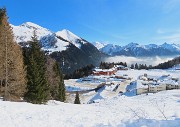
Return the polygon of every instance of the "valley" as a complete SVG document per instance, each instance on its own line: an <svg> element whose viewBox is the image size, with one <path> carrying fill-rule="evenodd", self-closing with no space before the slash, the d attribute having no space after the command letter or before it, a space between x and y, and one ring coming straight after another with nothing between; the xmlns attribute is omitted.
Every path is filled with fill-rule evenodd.
<svg viewBox="0 0 180 127"><path fill-rule="evenodd" d="M24 126L28 127L33 126L44 127L53 126L51 127L60 126L68 127L71 126L106 126L110 127L119 126L126 126L130 127L139 126L145 126L152 127L157 126L170 127L174 127L179 125L180 112L180 105L179 100L180 94L178 89L170 90L166 90L155 93L149 93L138 95L136 93L137 86L133 85L132 87L131 83L139 80L139 76L146 74L155 78L161 77L164 75L168 75L175 78L180 77L180 71L173 68L168 70L120 70L116 72L115 76L124 76L123 80L121 79L112 78L112 76L90 76L85 78L79 79L75 79L65 80L66 87L68 91L82 91L92 89L96 87L100 82L106 82L106 84L115 83L111 85L106 85L96 91L91 91L87 93L80 93L80 98L82 105L69 104L73 103L75 95L72 93L66 95L68 96L67 101L70 103L63 103L58 101L52 100L48 101L47 105L34 105L29 103L23 102L5 102L0 100L0 107L1 113L0 118L1 122L4 126L19 127ZM117 84L121 85L114 91L114 89ZM167 77L162 80L166 82ZM95 77L97 79L94 81ZM85 79L85 81L81 80Z"/></svg>
<svg viewBox="0 0 180 127"><path fill-rule="evenodd" d="M180 127L180 26L179 22L180 18L180 1L176 0L157 0L153 1L145 0L116 0L112 1L108 0L62 0L40 1L35 0L27 1L19 1L1 0L0 5L0 127Z"/></svg>
<svg viewBox="0 0 180 127"><path fill-rule="evenodd" d="M65 80L65 82L66 88L69 94L68 95L68 99L67 100L74 100L75 94L73 91L79 91L80 97L80 99L83 104L94 103L99 103L99 101L103 101L107 99L111 99L115 97L123 95L130 96L136 96L141 93L139 93L139 89L145 88L145 92L141 92L143 93L141 94L155 93L159 91L153 91L149 90L149 93L147 89L147 88L153 86L151 87L156 87L161 86L161 84L173 85L176 86L177 84L178 88L176 89L180 89L180 71L175 69L163 70L139 70L129 69L127 70L119 70L115 73L112 75L98 75L100 76L92 75L79 79L73 79ZM146 75L150 77L153 77L154 79L147 81L149 80L142 80L141 76L143 76ZM96 90L96 88L103 83L103 86ZM165 88L167 87L166 85L164 89L160 90L161 91L170 90ZM172 79L177 79L177 82L176 80ZM69 102L73 103L73 101ZM142 84L147 84L145 85Z"/></svg>

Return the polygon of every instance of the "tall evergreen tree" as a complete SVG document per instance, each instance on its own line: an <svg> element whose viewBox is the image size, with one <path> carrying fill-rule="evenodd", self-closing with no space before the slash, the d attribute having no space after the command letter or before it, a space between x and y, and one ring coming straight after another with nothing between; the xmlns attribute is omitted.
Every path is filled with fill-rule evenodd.
<svg viewBox="0 0 180 127"><path fill-rule="evenodd" d="M134 64L131 64L131 69L134 69Z"/></svg>
<svg viewBox="0 0 180 127"><path fill-rule="evenodd" d="M76 94L74 104L81 104L80 101L79 94L76 90Z"/></svg>
<svg viewBox="0 0 180 127"><path fill-rule="evenodd" d="M25 95L24 94L26 91L26 72L24 67L22 51L21 47L17 44L14 40L12 29L8 21L7 13L5 8L1 8L0 11L0 61L1 59L0 66L0 80L5 82L5 87L1 88L1 91L5 94L0 93L4 98L4 100L16 101L21 99L19 98Z"/></svg>
<svg viewBox="0 0 180 127"><path fill-rule="evenodd" d="M59 66L58 62L55 62L54 67L53 68L55 72L55 77L56 75L58 82L57 80L57 84L58 88L57 95L56 99L63 102L65 101L65 87L64 82L63 75L60 70L60 66Z"/></svg>
<svg viewBox="0 0 180 127"><path fill-rule="evenodd" d="M124 66L127 67L127 63L125 61Z"/></svg>
<svg viewBox="0 0 180 127"><path fill-rule="evenodd" d="M135 69L139 69L139 67L137 63L135 65Z"/></svg>
<svg viewBox="0 0 180 127"><path fill-rule="evenodd" d="M25 61L27 65L27 80L28 78L27 87L27 92L25 95L25 99L29 102L36 104L39 104L44 103L48 100L49 92L49 87L46 76L45 56L44 52L41 49L39 42L38 42L36 33L34 30L34 34L32 38L32 42L30 42L29 47L25 53Z"/></svg>

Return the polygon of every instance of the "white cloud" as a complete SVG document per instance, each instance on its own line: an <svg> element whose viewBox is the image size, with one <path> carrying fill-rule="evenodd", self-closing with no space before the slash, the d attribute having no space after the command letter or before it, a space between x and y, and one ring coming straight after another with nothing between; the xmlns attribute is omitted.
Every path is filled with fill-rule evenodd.
<svg viewBox="0 0 180 127"><path fill-rule="evenodd" d="M153 65L157 65L157 64L165 62L174 58L175 57L167 57L161 58L163 57L148 57L138 58L134 57L120 56L116 56L114 57L110 57L105 60L105 62L125 62L129 65L137 63L140 64Z"/></svg>

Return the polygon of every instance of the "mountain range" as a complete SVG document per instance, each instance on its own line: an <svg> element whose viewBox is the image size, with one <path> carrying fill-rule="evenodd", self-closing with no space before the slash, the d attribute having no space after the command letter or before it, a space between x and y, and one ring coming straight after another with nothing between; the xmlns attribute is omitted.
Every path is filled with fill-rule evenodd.
<svg viewBox="0 0 180 127"><path fill-rule="evenodd" d="M85 66L89 64L98 65L101 60L102 59L103 59L105 55L98 50L94 45L84 39L65 29L57 32L54 32L40 26L31 22L27 22L17 26L11 25L14 33L14 37L17 43L24 47L26 47L31 40L32 35L33 36L35 30L38 39L41 45L43 50L50 56L58 61L61 66L64 73L71 73L75 70L81 67Z"/></svg>
<svg viewBox="0 0 180 127"><path fill-rule="evenodd" d="M110 44L106 44L98 42L94 42L96 43L93 43L100 51L111 56L123 55L126 56L142 57L149 56L165 56L180 55L180 44L171 44L165 43L161 45L151 44L145 45L141 45L137 43L130 43L124 46Z"/></svg>
<svg viewBox="0 0 180 127"><path fill-rule="evenodd" d="M130 43L127 45L123 46L104 43L99 42L91 43L84 39L76 35L70 31L65 29L62 30L57 32L54 32L48 29L31 22L27 22L17 26L11 25L14 33L14 37L17 43L24 47L28 45L31 40L31 38L35 29L36 33L36 34L39 41L41 45L43 50L51 57L57 60L61 66L64 73L71 73L75 70L81 67L83 67L89 64L97 65L105 58L109 56L115 56L119 55L130 56L138 57L153 56L163 56L180 55L180 45L178 44L171 44L165 43L161 45L152 44L146 45L141 45L137 43Z"/></svg>

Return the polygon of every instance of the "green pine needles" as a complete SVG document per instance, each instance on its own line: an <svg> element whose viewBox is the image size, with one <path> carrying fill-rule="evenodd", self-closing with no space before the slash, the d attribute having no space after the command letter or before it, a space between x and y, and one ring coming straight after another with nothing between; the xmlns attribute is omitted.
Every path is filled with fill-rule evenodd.
<svg viewBox="0 0 180 127"><path fill-rule="evenodd" d="M57 100L64 102L65 100L65 87L64 82L63 75L60 70L60 66L59 66L58 62L55 62L53 69L57 78L58 81L57 82L58 89L56 99Z"/></svg>
<svg viewBox="0 0 180 127"><path fill-rule="evenodd" d="M74 104L81 104L80 101L79 94L76 90L76 94Z"/></svg>
<svg viewBox="0 0 180 127"><path fill-rule="evenodd" d="M47 102L49 94L49 88L48 81L47 81L45 73L46 73L45 59L45 55L43 51L41 51L41 48L37 39L37 36L35 31L34 30L34 34L32 38L32 42L30 44L28 49L25 54L26 54L26 59L25 59L27 66L27 80L28 78L27 87L27 92L25 95L25 100L27 100L27 101L35 104L39 104Z"/></svg>

